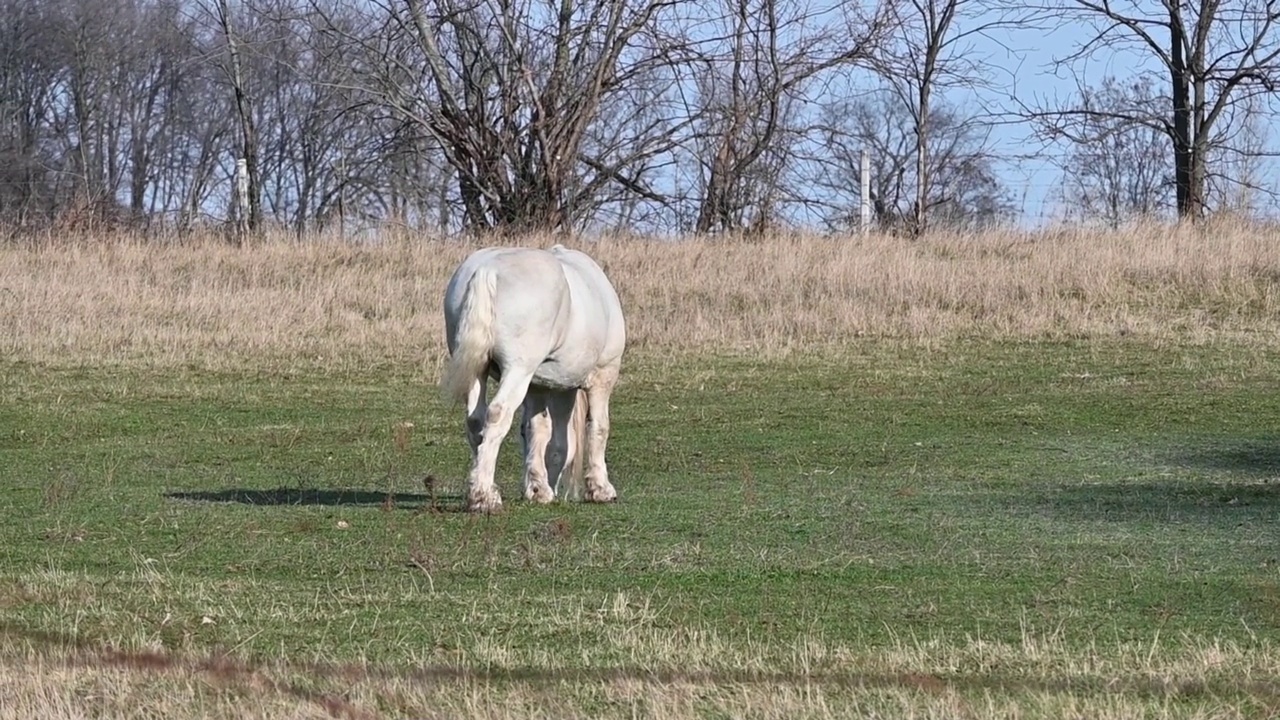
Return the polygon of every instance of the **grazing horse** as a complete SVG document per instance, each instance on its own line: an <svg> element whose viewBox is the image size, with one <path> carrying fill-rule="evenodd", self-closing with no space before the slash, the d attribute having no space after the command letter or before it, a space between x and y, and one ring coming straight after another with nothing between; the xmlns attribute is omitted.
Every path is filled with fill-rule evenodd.
<svg viewBox="0 0 1280 720"><path fill-rule="evenodd" d="M466 433L472 454L467 496L468 509L484 513L500 509L502 501L494 481L498 450L513 421L516 409L521 407L525 460L524 492L526 499L544 504L556 497L549 478L559 487L567 472L572 495L579 491L585 453L585 500L605 503L617 498L604 461L610 427L609 398L618 379L626 337L622 308L616 292L599 265L584 253L557 245L548 250L527 248L484 248L469 255L454 272L448 284L443 302L449 359L440 383L449 398L466 403ZM486 382L491 377L499 383L494 397L486 404Z"/></svg>

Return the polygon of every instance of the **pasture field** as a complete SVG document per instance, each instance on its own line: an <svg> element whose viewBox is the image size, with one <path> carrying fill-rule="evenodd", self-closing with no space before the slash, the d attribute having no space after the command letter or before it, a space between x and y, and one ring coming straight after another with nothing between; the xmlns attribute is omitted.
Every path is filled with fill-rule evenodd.
<svg viewBox="0 0 1280 720"><path fill-rule="evenodd" d="M809 302L797 296L753 307L783 286L711 291L651 279L689 260L602 246L636 330L615 400L610 462L618 504L530 506L519 498L515 436L505 444L498 475L507 509L493 517L459 513L467 459L460 414L437 397L439 278L459 254L271 246L253 249L100 247L0 250L0 306L7 302L0 373L0 717L799 717L1248 718L1280 714L1280 365L1274 243L1228 236L1235 249L1170 262L1115 250L1131 267L1052 265L1014 308L979 262L1035 268L1056 245L953 238L897 252L956 269L945 281L904 259L905 283L859 315L856 302L786 321ZM896 277L865 253L821 247L876 277ZM945 303L948 284L989 304ZM824 302L821 281L794 291ZM937 321L899 334L908 316Z"/></svg>

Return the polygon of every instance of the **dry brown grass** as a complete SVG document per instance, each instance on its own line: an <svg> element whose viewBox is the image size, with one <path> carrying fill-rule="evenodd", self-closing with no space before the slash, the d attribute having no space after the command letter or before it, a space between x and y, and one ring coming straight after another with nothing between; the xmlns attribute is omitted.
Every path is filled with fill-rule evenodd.
<svg viewBox="0 0 1280 720"><path fill-rule="evenodd" d="M331 717L357 719L391 717L448 718L636 717L883 718L1230 718L1263 717L1280 710L1276 648L1266 643L1253 648L1198 642L1175 649L1158 643L1099 647L1086 654L1052 639L1026 639L1020 644L936 641L904 643L878 650L855 650L806 640L790 650L790 660L776 661L778 648L732 646L712 634L683 631L669 635L629 632L614 638L610 644L659 661L656 666L597 670L560 667L553 661L532 665L523 653L495 645L468 665L388 668L357 664L249 662L218 656L191 657L156 649L96 650L19 642L0 652L0 719L50 718L234 717L258 720Z"/></svg>
<svg viewBox="0 0 1280 720"><path fill-rule="evenodd" d="M607 268L624 299L633 351L642 353L830 351L865 337L928 342L960 338L1018 339L1135 337L1152 341L1202 342L1225 338L1274 344L1280 325L1280 232L1273 228L1224 223L1201 228L1148 226L1117 232L1074 230L937 235L915 242L894 238L776 236L753 240L610 240L583 245ZM363 246L327 241L266 240L239 250L213 240L160 244L115 237L0 247L0 354L51 364L117 363L230 367L247 362L362 367L372 363L436 363L443 349L440 297L448 275L473 244L399 240ZM535 236L525 243L548 247L555 239Z"/></svg>

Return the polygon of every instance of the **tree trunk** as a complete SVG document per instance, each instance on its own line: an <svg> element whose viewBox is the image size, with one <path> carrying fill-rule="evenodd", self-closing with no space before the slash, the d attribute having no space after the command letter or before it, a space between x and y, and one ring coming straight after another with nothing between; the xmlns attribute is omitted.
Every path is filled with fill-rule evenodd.
<svg viewBox="0 0 1280 720"><path fill-rule="evenodd" d="M920 84L918 114L916 121L916 140L917 182L912 234L917 237L925 233L927 220L929 188L928 135L930 92L930 81L927 79Z"/></svg>
<svg viewBox="0 0 1280 720"><path fill-rule="evenodd" d="M248 208L240 208L240 213L246 213L245 220L249 231L255 231L261 227L261 197L257 134L252 111L252 104L246 88L238 43L231 25L228 4L228 0L219 0L220 20L228 48L229 73L235 96L236 106L242 137L242 158L245 162L248 179Z"/></svg>
<svg viewBox="0 0 1280 720"><path fill-rule="evenodd" d="M1199 199L1202 193L1196 191L1193 167L1196 163L1191 130L1190 78L1184 52L1185 38L1177 4L1170 8L1170 63L1172 90L1174 168L1176 195L1176 207L1179 218L1190 218L1199 215Z"/></svg>

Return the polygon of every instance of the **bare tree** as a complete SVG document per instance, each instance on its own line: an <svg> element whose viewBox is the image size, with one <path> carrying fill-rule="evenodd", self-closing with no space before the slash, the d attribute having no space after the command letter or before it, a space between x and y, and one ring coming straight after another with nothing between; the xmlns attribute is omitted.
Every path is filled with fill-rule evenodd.
<svg viewBox="0 0 1280 720"><path fill-rule="evenodd" d="M223 68L226 80L233 95L240 136L240 159L244 160L248 187L248 208L238 208L249 230L257 230L262 224L262 198L259 159L259 145L253 99L250 91L241 42L241 30L233 14L228 0L216 0L212 7L205 8L216 22L225 43L225 52Z"/></svg>
<svg viewBox="0 0 1280 720"><path fill-rule="evenodd" d="M1274 202L1278 194L1275 184L1266 182L1265 164L1275 155L1269 148L1270 138L1269 128L1272 117L1265 109L1265 95L1251 95L1235 105L1220 125L1225 131L1221 140L1210 147L1206 165L1206 204L1219 212L1231 212L1247 215L1253 213Z"/></svg>
<svg viewBox="0 0 1280 720"><path fill-rule="evenodd" d="M73 211L75 220L104 218L112 214L123 179L119 153L123 131L120 115L121 73L126 73L131 64L129 35L138 18L132 16L129 6L97 0L63 0L53 6L63 31L57 35L59 57L63 64L63 72L56 83L50 118L57 138L62 142L58 191L65 216L69 220Z"/></svg>
<svg viewBox="0 0 1280 720"><path fill-rule="evenodd" d="M179 0L160 0L150 4L139 4L136 8L128 62L121 64L118 80L120 113L126 126L127 150L128 202L131 217L135 223L145 223L165 201L158 186L158 169L166 155L176 150L177 123L185 94L195 90L190 85L197 68L191 59L198 56L194 23L184 15Z"/></svg>
<svg viewBox="0 0 1280 720"><path fill-rule="evenodd" d="M944 101L931 103L925 172L932 178L923 204L919 199L917 134L914 114L893 91L882 91L868 98L842 98L824 108L822 140L810 164L814 166L814 185L824 197L826 226L843 230L858 225L861 151L868 150L871 164L871 200L875 222L882 230L916 233L916 209L922 205L931 208L932 226L953 228L986 226L1010 219L1013 209L987 148L987 127L973 122Z"/></svg>
<svg viewBox="0 0 1280 720"><path fill-rule="evenodd" d="M1165 112L1153 113L1146 107L1133 110L1082 107L1079 103L1056 105L1045 103L1027 109L1026 115L1036 121L1043 137L1081 143L1095 143L1096 119L1105 118L1130 125L1150 127L1166 136L1171 153L1177 215L1183 218L1200 218L1207 212L1206 189L1211 174L1210 157L1232 148L1235 133L1230 121L1238 108L1252 99L1273 93L1280 78L1280 40L1275 29L1280 13L1273 0L1195 0L1179 2L1135 0L1118 5L1111 0L1055 0L1045 8L1055 18L1084 24L1089 30L1086 40L1067 56L1054 62L1057 70L1074 71L1100 53L1136 53L1155 69L1136 73L1134 78L1170 88Z"/></svg>
<svg viewBox="0 0 1280 720"><path fill-rule="evenodd" d="M46 4L32 3L27 0L1 0L0 13L6 20L0 27L0 212L6 222L25 225L53 213L53 184L49 169L57 165L48 148L50 138L49 119L54 101L55 86L65 67L56 50L56 33L61 31L59 20Z"/></svg>
<svg viewBox="0 0 1280 720"><path fill-rule="evenodd" d="M1171 206L1173 185L1172 166L1166 153L1167 139L1155 125L1130 123L1125 117L1159 117L1164 106L1148 78L1124 84L1108 76L1097 89L1084 91L1078 101L1079 108L1095 111L1094 115L1082 117L1081 130L1093 140L1088 143L1075 143L1069 147L1062 164L1062 193L1069 214L1084 219L1098 219L1113 227L1128 219L1153 215Z"/></svg>
<svg viewBox="0 0 1280 720"><path fill-rule="evenodd" d="M704 50L695 79L698 97L691 111L697 127L701 193L694 229L699 233L750 228L761 229L773 221L783 177L794 158L794 149L805 133L796 120L807 100L805 92L824 71L870 60L884 34L888 16L880 8L871 18L849 18L846 28L816 22L807 5L789 0L727 0L718 23L725 28Z"/></svg>
<svg viewBox="0 0 1280 720"><path fill-rule="evenodd" d="M476 230L568 229L590 214L602 189L620 182L637 184L612 161L584 154L591 128L609 99L665 61L666 48L655 42L657 18L675 0L482 0L384 0L378 5L379 31L360 40L378 59L365 83L378 101L440 147L453 173L466 226Z"/></svg>
<svg viewBox="0 0 1280 720"><path fill-rule="evenodd" d="M227 180L229 176L228 158L237 155L238 124L233 113L227 113L225 61L225 39L222 31L207 13L191 13L183 0L172 48L175 70L172 93L163 105L161 130L153 139L152 156L148 164L153 186L148 213L170 221L182 233L219 214L224 205L228 218L234 210L230 202Z"/></svg>
<svg viewBox="0 0 1280 720"><path fill-rule="evenodd" d="M360 60L357 47L343 39L343 33L353 33L360 19L347 6L331 3L321 12L313 5L297 0L261 0L246 17L244 67L256 91L254 107L264 217L291 226L299 237L335 217L341 224L347 212L365 203L371 146L382 139L369 132L370 119L358 111L353 66ZM335 26L343 32L329 32Z"/></svg>
<svg viewBox="0 0 1280 720"><path fill-rule="evenodd" d="M643 62L630 62L625 82L602 98L599 113L584 137L579 186L588 192L579 194L588 204L574 209L585 227L637 230L674 229L680 227L679 210L682 198L674 182L683 152L689 147L696 129L696 117L689 115L686 95L689 65L698 57L696 41L689 37L688 18L677 17L672 7L638 39L647 48L640 57L649 58Z"/></svg>
<svg viewBox="0 0 1280 720"><path fill-rule="evenodd" d="M961 88L972 89L990 83L988 56L979 51L977 41L998 30L1028 26L1030 21L1025 12L998 4L993 0L908 0L893 5L894 19L889 46L879 65L884 82L907 113L914 139L915 185L911 214L911 232L918 235L927 229L932 202L939 201L933 190L935 162L928 156L932 149L930 121L936 118L976 124L985 122L975 115L961 117L951 112L934 113L933 104L939 95ZM972 132L957 133L955 128L947 128L948 132L972 139L986 133L980 127Z"/></svg>

